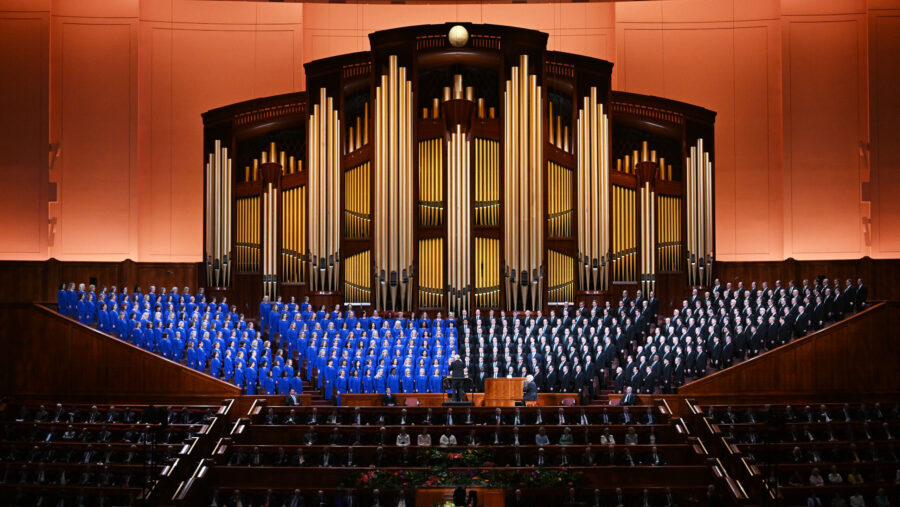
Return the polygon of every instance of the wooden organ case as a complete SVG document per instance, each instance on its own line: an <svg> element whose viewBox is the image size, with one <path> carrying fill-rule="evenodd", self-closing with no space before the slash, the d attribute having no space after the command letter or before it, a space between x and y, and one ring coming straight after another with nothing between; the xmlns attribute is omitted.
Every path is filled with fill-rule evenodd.
<svg viewBox="0 0 900 507"><path fill-rule="evenodd" d="M506 26L465 24L466 40L447 38L453 23L393 29L370 34L371 50L306 63L306 92L256 99L215 109L204 114L204 259L201 271L208 295L227 298L252 316L261 297L309 299L316 306L342 303L370 311L471 313L475 310L543 310L591 299L618 301L623 290L655 292L664 311L678 305L689 287L710 286L714 267L714 112L677 101L611 91L611 62L548 50L546 33Z"/></svg>

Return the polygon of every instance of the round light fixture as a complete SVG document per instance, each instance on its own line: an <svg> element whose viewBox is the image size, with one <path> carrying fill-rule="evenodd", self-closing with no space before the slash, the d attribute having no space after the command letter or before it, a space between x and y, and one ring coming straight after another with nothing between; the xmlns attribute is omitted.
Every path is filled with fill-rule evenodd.
<svg viewBox="0 0 900 507"><path fill-rule="evenodd" d="M448 38L451 45L455 47L461 47L465 46L468 41L469 34L465 27L461 25L454 25L450 30L448 34Z"/></svg>

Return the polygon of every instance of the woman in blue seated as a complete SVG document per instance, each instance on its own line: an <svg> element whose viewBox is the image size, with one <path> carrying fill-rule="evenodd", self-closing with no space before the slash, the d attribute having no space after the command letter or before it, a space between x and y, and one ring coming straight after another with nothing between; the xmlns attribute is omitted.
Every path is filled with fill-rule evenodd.
<svg viewBox="0 0 900 507"><path fill-rule="evenodd" d="M303 394L303 379L299 367L296 371L295 376L290 379L290 388L294 390L296 394Z"/></svg>
<svg viewBox="0 0 900 507"><path fill-rule="evenodd" d="M276 386L274 377L272 375L272 371L268 370L262 379L260 383L261 391L268 395L276 395Z"/></svg>

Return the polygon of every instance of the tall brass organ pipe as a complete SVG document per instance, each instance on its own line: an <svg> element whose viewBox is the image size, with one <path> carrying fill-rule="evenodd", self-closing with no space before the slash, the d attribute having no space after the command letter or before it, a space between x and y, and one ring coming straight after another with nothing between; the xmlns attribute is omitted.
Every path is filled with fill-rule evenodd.
<svg viewBox="0 0 900 507"><path fill-rule="evenodd" d="M319 102L313 106L309 121L308 157L309 183L309 254L310 264L309 289L315 291L337 291L340 278L340 198L341 178L340 137L341 129L338 113L332 97L328 97L325 88L319 90Z"/></svg>
<svg viewBox="0 0 900 507"><path fill-rule="evenodd" d="M687 207L687 261L688 281L690 285L709 285L712 278L712 272L714 259L712 222L713 218L712 199L712 164L709 153L704 150L702 137L690 150L690 154L687 159L687 174L685 180Z"/></svg>
<svg viewBox="0 0 900 507"><path fill-rule="evenodd" d="M677 271L681 269L682 251L681 218L681 197L658 195L657 200L657 218L658 222L657 235L657 249L658 267L660 271Z"/></svg>
<svg viewBox="0 0 900 507"><path fill-rule="evenodd" d="M305 242L306 214L306 186L299 186L282 191L281 234L282 239L281 258L281 267L282 281L295 283L306 281L306 272L303 254L306 250Z"/></svg>
<svg viewBox="0 0 900 507"><path fill-rule="evenodd" d="M371 250L365 250L346 259L344 264L345 276L343 292L345 304L357 305L368 304L371 300L371 286L372 282L371 271Z"/></svg>
<svg viewBox="0 0 900 507"><path fill-rule="evenodd" d="M344 226L345 236L351 238L369 238L371 221L370 208L370 162L365 162L348 170L344 175L344 195L345 221Z"/></svg>
<svg viewBox="0 0 900 507"><path fill-rule="evenodd" d="M232 161L228 154L228 148L222 146L221 140L215 140L213 152L209 154L206 169L205 255L207 262L207 284L218 287L229 286L231 282L232 258L231 246L232 202Z"/></svg>
<svg viewBox="0 0 900 507"><path fill-rule="evenodd" d="M548 213L549 233L550 237L569 237L572 233L572 221L573 217L572 200L572 171L553 162L548 162Z"/></svg>
<svg viewBox="0 0 900 507"><path fill-rule="evenodd" d="M640 191L641 221L641 287L645 294L655 290L656 276L656 195L649 182L645 182Z"/></svg>
<svg viewBox="0 0 900 507"><path fill-rule="evenodd" d="M635 190L617 185L612 185L613 199L613 239L612 252L613 274L614 280L621 281L637 281L635 273L636 241Z"/></svg>
<svg viewBox="0 0 900 507"><path fill-rule="evenodd" d="M449 310L460 314L461 310L469 308L469 297L472 293L471 275L471 241L472 235L471 218L472 202L469 183L471 179L470 156L470 142L461 125L457 124L450 136L448 143L448 177L447 181L448 197L448 229L447 256L450 263L448 267L448 296Z"/></svg>
<svg viewBox="0 0 900 507"><path fill-rule="evenodd" d="M578 255L580 283L583 290L606 290L608 286L608 277L610 246L609 229L610 225L609 186L609 120L603 104L599 102L597 88L592 86L589 96L584 97L578 113L576 129L578 151L577 156L578 220Z"/></svg>
<svg viewBox="0 0 900 507"><path fill-rule="evenodd" d="M483 238L475 237L475 306L479 308L495 308L500 306L500 239Z"/></svg>
<svg viewBox="0 0 900 507"><path fill-rule="evenodd" d="M489 139L475 138L475 225L492 226L499 226L500 216L500 204L499 183L500 179L499 156L499 142Z"/></svg>
<svg viewBox="0 0 900 507"><path fill-rule="evenodd" d="M541 87L537 83L537 76L529 73L528 55L520 55L518 65L510 68L510 79L505 81L504 102L504 202L504 274L506 281L508 309L538 309L542 306L540 284L544 272L543 255L543 190L542 185L543 147Z"/></svg>
<svg viewBox="0 0 900 507"><path fill-rule="evenodd" d="M237 270L241 272L254 272L258 270L261 250L260 233L260 195L236 199L237 213L237 240L236 244L237 254Z"/></svg>
<svg viewBox="0 0 900 507"><path fill-rule="evenodd" d="M443 222L444 209L443 198L443 140L438 138L420 141L418 145L418 157L419 223L423 226L441 226Z"/></svg>
<svg viewBox="0 0 900 507"><path fill-rule="evenodd" d="M442 308L444 297L444 238L418 240L418 308Z"/></svg>
<svg viewBox="0 0 900 507"><path fill-rule="evenodd" d="M388 73L382 76L376 90L375 121L375 197L374 201L375 245L376 308L380 310L388 309L405 311L412 309L413 265L413 207L414 203L413 186L413 128L414 106L411 81L407 77L407 68L399 67L397 55L391 55L388 60Z"/></svg>
<svg viewBox="0 0 900 507"><path fill-rule="evenodd" d="M277 290L277 250L278 210L279 190L272 182L268 182L264 188L263 199L263 245L262 252L263 256L262 267L263 295L275 298Z"/></svg>
<svg viewBox="0 0 900 507"><path fill-rule="evenodd" d="M551 250L548 253L549 274L548 275L548 302L551 304L557 304L567 302L574 302L574 274L573 269L574 259L571 257L562 253Z"/></svg>

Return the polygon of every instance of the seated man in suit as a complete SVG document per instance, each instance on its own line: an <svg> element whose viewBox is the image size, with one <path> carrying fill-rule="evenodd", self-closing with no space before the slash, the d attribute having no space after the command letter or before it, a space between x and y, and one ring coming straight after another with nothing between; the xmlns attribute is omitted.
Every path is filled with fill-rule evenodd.
<svg viewBox="0 0 900 507"><path fill-rule="evenodd" d="M624 396L620 400L619 404L624 406L633 405L636 403L636 398L634 394L633 395L633 390L631 386L626 387Z"/></svg>
<svg viewBox="0 0 900 507"><path fill-rule="evenodd" d="M285 398L285 406L301 406L302 403L295 390L291 387L289 394Z"/></svg>
<svg viewBox="0 0 900 507"><path fill-rule="evenodd" d="M532 375L528 375L525 380L523 388L524 392L523 401L527 402L530 401L537 401L538 397L538 391L537 386Z"/></svg>
<svg viewBox="0 0 900 507"><path fill-rule="evenodd" d="M392 393L390 388L386 388L384 396L382 398L382 406L396 406L397 402L396 398Z"/></svg>

